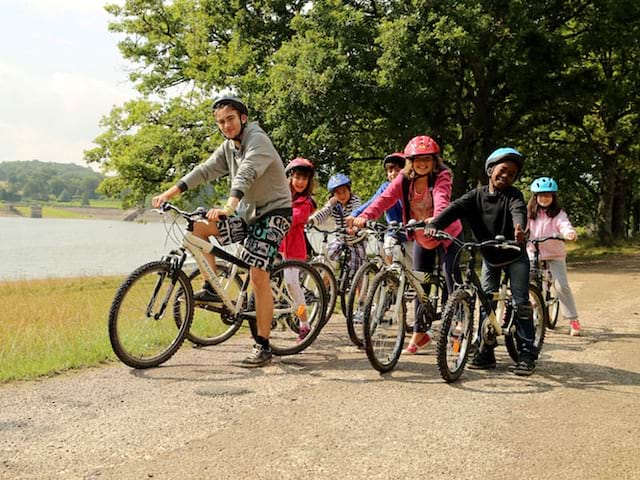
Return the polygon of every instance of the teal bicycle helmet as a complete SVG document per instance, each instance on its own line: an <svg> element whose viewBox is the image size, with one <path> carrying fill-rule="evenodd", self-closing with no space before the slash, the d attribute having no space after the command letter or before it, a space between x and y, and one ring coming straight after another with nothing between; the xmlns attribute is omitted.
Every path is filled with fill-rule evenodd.
<svg viewBox="0 0 640 480"><path fill-rule="evenodd" d="M548 177L540 177L532 182L530 189L532 193L553 193L558 192L558 185L556 181L552 178Z"/></svg>

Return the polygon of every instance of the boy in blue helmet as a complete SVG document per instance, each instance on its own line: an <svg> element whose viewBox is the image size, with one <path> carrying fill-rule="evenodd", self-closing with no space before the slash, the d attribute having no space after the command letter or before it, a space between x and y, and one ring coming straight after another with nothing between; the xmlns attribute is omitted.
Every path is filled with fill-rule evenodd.
<svg viewBox="0 0 640 480"><path fill-rule="evenodd" d="M330 216L334 219L337 228L347 228L346 218L352 215L352 212L362 204L360 198L351 192L351 180L347 175L339 173L332 176L329 180L327 186L330 196L324 207L317 211L309 218L308 225L319 225L327 221ZM339 236L332 240L328 247L329 259L336 261L345 247L350 250L350 262L349 267L351 272L355 272L362 264L365 258L366 252L365 237L361 237L358 242L355 237L347 243L344 237Z"/></svg>
<svg viewBox="0 0 640 480"><path fill-rule="evenodd" d="M495 150L485 161L485 170L489 178L489 184L474 189L453 202L448 207L432 220L427 231L432 234L437 230L442 230L458 219L466 220L476 240L480 242L493 239L499 234L510 240L516 240L522 247L521 251L514 254L512 250L497 250L483 253L481 278L482 288L486 294L498 290L502 269L509 276L516 317L516 327L520 341L518 346L519 358L514 370L515 375L528 376L534 372L538 355L534 342L534 329L531 306L528 298L529 262L526 252L524 234L527 224L527 208L522 193L512 185L521 172L524 164L524 156L514 148L505 147ZM482 369L495 368L496 363L494 351L495 345L488 345L483 343L474 356L469 368Z"/></svg>

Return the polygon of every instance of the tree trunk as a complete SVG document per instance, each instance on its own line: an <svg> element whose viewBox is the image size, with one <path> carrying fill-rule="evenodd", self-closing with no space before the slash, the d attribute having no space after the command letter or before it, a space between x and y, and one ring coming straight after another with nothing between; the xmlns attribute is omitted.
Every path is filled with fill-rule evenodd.
<svg viewBox="0 0 640 480"><path fill-rule="evenodd" d="M613 241L612 222L613 199L615 191L617 171L616 160L615 156L605 156L602 162L600 196L596 216L596 225L598 240L604 245L611 245Z"/></svg>
<svg viewBox="0 0 640 480"><path fill-rule="evenodd" d="M623 178L619 175L617 175L616 187L613 194L612 213L612 232L614 241L628 238L627 222L629 217L628 212L627 194L629 189L629 179Z"/></svg>

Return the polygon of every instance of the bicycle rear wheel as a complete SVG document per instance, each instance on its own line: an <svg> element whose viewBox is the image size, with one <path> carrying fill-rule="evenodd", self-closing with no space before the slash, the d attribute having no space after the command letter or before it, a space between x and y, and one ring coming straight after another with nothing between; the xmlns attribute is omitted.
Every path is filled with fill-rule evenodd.
<svg viewBox="0 0 640 480"><path fill-rule="evenodd" d="M275 266L271 271L271 288L274 300L274 310L270 336L270 344L273 354L282 356L299 353L311 345L319 333L325 322L327 295L323 281L317 270L309 264L301 261L287 260ZM289 269L294 272L287 276L297 278L297 284L301 288L304 298L304 305L298 304L292 293L295 287L288 286L285 280L284 272ZM256 339L257 331L255 312L245 312L245 315L250 317L250 323L252 334ZM300 323L305 317L308 321L310 329L305 338L300 338Z"/></svg>
<svg viewBox="0 0 640 480"><path fill-rule="evenodd" d="M187 339L196 345L205 346L217 345L225 341L235 334L242 324L242 320L238 317L233 317L226 307L212 306L205 304L195 304L191 328L187 334ZM220 264L216 266L217 274L217 279L227 294L233 299L237 299L242 288L242 280L237 273L234 279L230 278L232 269L228 265ZM193 290L202 288L203 277L200 271L196 270L188 276ZM177 296L178 301L174 305L176 321L182 322L180 302L184 301L185 296L184 291L180 291Z"/></svg>
<svg viewBox="0 0 640 480"><path fill-rule="evenodd" d="M547 316L546 306L541 293L537 286L533 285L529 285L529 300L531 304L534 327L534 345L538 353L541 351L543 345L546 332ZM515 322L513 322L510 331L505 334L505 345L511 358L515 362L519 360L518 347L518 343L517 332L515 326ZM507 309L507 315L513 315L514 311L513 307L510 303Z"/></svg>
<svg viewBox="0 0 640 480"><path fill-rule="evenodd" d="M377 370L383 373L392 370L396 365L401 354L405 336L405 328L406 306L404 302L403 295L399 287L399 279L396 273L389 271L383 271L374 278L368 293L364 309L363 327L364 341L367 356L372 366Z"/></svg>
<svg viewBox="0 0 640 480"><path fill-rule="evenodd" d="M363 325L364 309L369 288L375 276L380 269L377 263L370 261L361 266L358 270L355 275L347 297L347 303L345 316L348 334L354 345L360 347L364 346Z"/></svg>
<svg viewBox="0 0 640 480"><path fill-rule="evenodd" d="M111 345L118 358L128 366L140 369L158 366L172 357L182 344L191 324L193 313L193 295L190 282L184 272L175 270L167 261L156 261L144 265L135 270L124 282L117 291L110 309L108 326ZM179 312L181 321L176 321L174 307L176 303L180 305ZM178 292L182 292L183 301L176 300Z"/></svg>
<svg viewBox="0 0 640 480"><path fill-rule="evenodd" d="M444 308L439 339L437 345L437 364L442 378L448 383L458 380L462 374L466 365L473 337L474 305L472 297L465 290L459 289L452 293Z"/></svg>

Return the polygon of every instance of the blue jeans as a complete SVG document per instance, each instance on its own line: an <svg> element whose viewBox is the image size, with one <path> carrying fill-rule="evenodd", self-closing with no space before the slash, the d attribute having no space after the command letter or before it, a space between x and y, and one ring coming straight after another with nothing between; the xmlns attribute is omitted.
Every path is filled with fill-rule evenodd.
<svg viewBox="0 0 640 480"><path fill-rule="evenodd" d="M488 295L499 290L501 273L504 270L509 280L515 313L517 341L519 353L537 358L537 351L534 345L535 332L529 299L529 274L530 266L528 256L523 254L510 264L500 267L492 267L483 259L481 274L481 283L483 291ZM481 311L480 330L486 316L485 312Z"/></svg>
<svg viewBox="0 0 640 480"><path fill-rule="evenodd" d="M461 278L460 271L457 265L454 265L454 260L459 248L456 244L452 242L446 251L441 244L434 250L427 250L415 242L414 247L414 257L413 266L414 270L422 272L433 272L436 255L436 249L440 259L442 271L445 279L446 289L442 294L441 302L443 307L448 298L448 296L453 290L455 281L461 283ZM414 333L423 332L427 332L431 325L431 321L424 322L418 311L419 303L417 299L414 302L415 317L416 319L413 328ZM423 284L423 288L427 291L431 286Z"/></svg>

